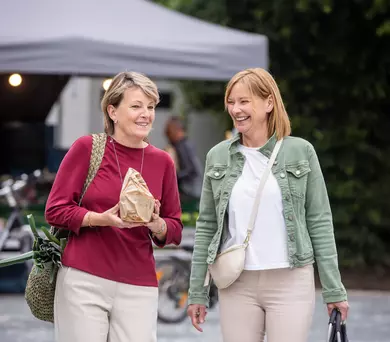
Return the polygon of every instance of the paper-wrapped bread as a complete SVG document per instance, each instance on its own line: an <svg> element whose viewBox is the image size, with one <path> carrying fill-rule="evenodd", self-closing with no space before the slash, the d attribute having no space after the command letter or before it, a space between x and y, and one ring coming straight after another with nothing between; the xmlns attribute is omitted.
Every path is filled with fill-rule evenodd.
<svg viewBox="0 0 390 342"><path fill-rule="evenodd" d="M139 172L131 168L129 168L127 172L121 189L119 205L120 209L120 216L123 221L135 223L143 223L150 222L154 211L155 200L152 194L151 194L145 181Z"/></svg>

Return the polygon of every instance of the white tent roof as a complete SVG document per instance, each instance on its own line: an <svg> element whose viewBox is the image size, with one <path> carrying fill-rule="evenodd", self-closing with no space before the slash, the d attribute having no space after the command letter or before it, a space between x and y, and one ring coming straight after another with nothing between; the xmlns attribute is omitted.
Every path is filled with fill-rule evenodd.
<svg viewBox="0 0 390 342"><path fill-rule="evenodd" d="M16 72L49 74L112 75L124 70L132 70L142 72L152 77L190 79L225 80L244 68L253 67L268 68L268 42L265 36L230 29L193 18L144 0L68 0L64 1L42 0L3 0L1 4L0 19L0 72Z"/></svg>

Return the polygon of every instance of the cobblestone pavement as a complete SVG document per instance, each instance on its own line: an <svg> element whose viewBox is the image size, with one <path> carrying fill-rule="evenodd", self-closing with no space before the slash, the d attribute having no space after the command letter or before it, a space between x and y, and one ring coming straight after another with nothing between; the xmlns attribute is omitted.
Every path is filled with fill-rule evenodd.
<svg viewBox="0 0 390 342"><path fill-rule="evenodd" d="M351 309L348 324L349 337L351 342L390 342L390 293L378 292L357 292L349 291L349 297ZM37 320L31 315L22 295L6 295L0 297L0 342L53 342L53 334L52 325ZM218 309L210 312L207 317L207 321L204 326L204 334L199 333L193 329L188 320L180 324L173 325L159 324L158 331L158 342L193 342L197 341L208 342L222 342L218 326ZM321 297L317 293L317 299L315 315L308 342L324 342L326 338L326 330L327 320L325 308L321 301Z"/></svg>

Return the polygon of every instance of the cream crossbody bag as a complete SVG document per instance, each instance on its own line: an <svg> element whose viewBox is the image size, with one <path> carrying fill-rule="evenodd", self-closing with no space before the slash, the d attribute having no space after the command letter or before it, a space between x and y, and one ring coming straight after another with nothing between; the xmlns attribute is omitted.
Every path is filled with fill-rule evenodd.
<svg viewBox="0 0 390 342"><path fill-rule="evenodd" d="M250 218L245 241L241 244L236 244L228 248L224 251L217 255L214 263L208 266L208 270L205 279L204 286L208 286L210 281L210 275L218 289L222 289L226 288L236 281L244 269L246 250L254 227L262 193L265 185L282 143L283 138L276 143L276 144L269 160L266 168L260 180L260 183L256 195Z"/></svg>

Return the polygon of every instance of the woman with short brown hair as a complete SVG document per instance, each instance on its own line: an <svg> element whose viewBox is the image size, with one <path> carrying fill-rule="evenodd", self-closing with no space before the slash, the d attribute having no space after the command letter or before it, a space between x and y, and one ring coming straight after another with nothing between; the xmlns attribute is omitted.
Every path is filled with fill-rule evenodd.
<svg viewBox="0 0 390 342"><path fill-rule="evenodd" d="M150 79L140 73L124 72L116 75L102 100L102 109L104 114L105 130L108 136L101 165L79 206L82 187L87 176L92 145L92 136L85 136L76 140L62 161L48 199L45 214L48 223L59 228L67 229L71 234L62 258L63 267L58 272L55 296L55 337L57 342L156 342L158 290L153 253L152 240L161 247L167 244L180 244L182 231L181 212L174 164L169 155L146 142L155 118L155 108L159 100L157 87ZM129 167L140 173L156 201L155 211L150 222L144 224L123 222L118 214L119 208L118 203L123 181Z"/></svg>

